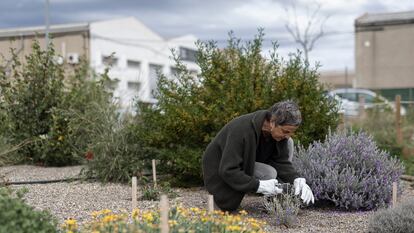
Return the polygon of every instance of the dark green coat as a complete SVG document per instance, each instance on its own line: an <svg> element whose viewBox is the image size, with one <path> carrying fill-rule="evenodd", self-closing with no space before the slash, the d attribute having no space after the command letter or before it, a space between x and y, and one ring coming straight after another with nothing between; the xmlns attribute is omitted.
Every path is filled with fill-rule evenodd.
<svg viewBox="0 0 414 233"><path fill-rule="evenodd" d="M234 119L224 126L208 146L204 153L202 163L204 183L208 192L214 196L215 203L223 210L233 210L237 209L246 193L252 192L256 192L259 186L259 181L253 176L256 157L256 153L263 124L267 111L262 110L248 114L243 115ZM293 183L293 180L299 176L288 159L287 139L279 142L275 141L277 145L278 154L273 156L269 165L273 166L277 171L278 177L285 182Z"/></svg>

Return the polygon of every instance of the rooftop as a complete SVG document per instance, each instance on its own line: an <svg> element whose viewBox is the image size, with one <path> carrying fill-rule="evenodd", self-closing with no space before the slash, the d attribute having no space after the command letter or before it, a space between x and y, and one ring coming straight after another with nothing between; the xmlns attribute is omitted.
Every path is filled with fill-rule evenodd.
<svg viewBox="0 0 414 233"><path fill-rule="evenodd" d="M391 25L412 24L414 24L414 11L408 11L406 12L385 13L381 13L371 14L366 13L355 20L355 26L358 27L382 26Z"/></svg>
<svg viewBox="0 0 414 233"><path fill-rule="evenodd" d="M35 26L35 27L13 28L5 29L1 29L0 32L0 38L5 37L24 36L40 34L44 34L47 27L43 26ZM89 23L75 23L73 24L69 24L51 25L49 29L49 33L75 32L80 31L84 31L88 30L89 26Z"/></svg>

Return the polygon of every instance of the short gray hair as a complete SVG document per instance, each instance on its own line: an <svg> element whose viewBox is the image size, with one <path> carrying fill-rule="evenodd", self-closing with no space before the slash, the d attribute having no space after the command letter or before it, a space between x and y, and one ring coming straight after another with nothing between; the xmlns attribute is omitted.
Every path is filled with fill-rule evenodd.
<svg viewBox="0 0 414 233"><path fill-rule="evenodd" d="M285 100L287 101L282 101L274 104L268 111L269 111L269 118L271 118L267 120L274 121L278 125L287 125L298 126L301 124L302 120L301 113L299 109L299 107L294 101L290 100Z"/></svg>

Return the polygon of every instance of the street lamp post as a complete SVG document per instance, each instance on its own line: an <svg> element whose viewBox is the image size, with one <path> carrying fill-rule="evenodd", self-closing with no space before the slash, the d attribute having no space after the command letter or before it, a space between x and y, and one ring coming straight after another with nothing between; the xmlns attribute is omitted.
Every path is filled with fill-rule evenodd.
<svg viewBox="0 0 414 233"><path fill-rule="evenodd" d="M49 26L50 28L49 21L49 0L46 0L45 7L45 22L46 26L45 35L45 43L47 49L49 45Z"/></svg>

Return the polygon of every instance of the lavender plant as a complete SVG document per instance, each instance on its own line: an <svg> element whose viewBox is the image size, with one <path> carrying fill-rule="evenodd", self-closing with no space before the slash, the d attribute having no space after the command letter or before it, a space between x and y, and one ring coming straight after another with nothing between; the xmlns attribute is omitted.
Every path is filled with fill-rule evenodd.
<svg viewBox="0 0 414 233"><path fill-rule="evenodd" d="M294 191L292 185L286 184L287 186L282 194L279 194L275 196L265 197L263 199L263 205L266 211L274 216L277 225L284 225L288 227L294 226L297 222L297 216L301 205L301 201L298 196L294 195Z"/></svg>
<svg viewBox="0 0 414 233"><path fill-rule="evenodd" d="M401 232L414 232L414 198L410 198L396 206L395 208L383 209L377 212L372 216L368 225L368 233L378 233Z"/></svg>
<svg viewBox="0 0 414 233"><path fill-rule="evenodd" d="M338 208L349 210L368 210L386 206L391 202L392 182L399 182L399 178L403 171L403 166L399 160L390 156L387 152L379 150L371 136L363 132L347 135L344 133L336 133L330 136L323 142L315 142L306 149L300 146L297 151L297 157L294 158L293 162L297 169L306 180L312 189L316 200L323 200L334 203Z"/></svg>

